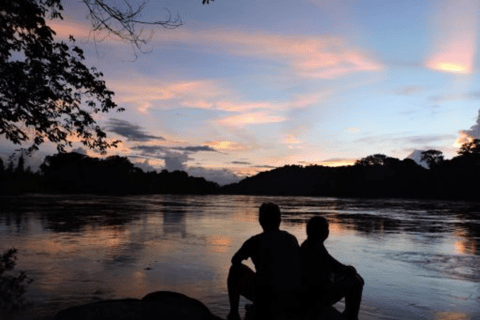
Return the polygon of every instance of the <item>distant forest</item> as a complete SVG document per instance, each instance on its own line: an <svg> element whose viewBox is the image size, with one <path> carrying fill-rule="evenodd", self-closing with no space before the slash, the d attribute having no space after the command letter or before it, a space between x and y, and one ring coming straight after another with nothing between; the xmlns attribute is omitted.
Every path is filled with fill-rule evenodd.
<svg viewBox="0 0 480 320"><path fill-rule="evenodd" d="M381 154L376 154L357 160L353 166L331 167L314 165L308 166L289 165L246 178L237 183L221 187L203 178L191 177L183 171L146 172L134 166L126 157L114 156L103 159L92 158L76 153L60 153L46 157L38 172L33 172L25 167L23 155L19 157L18 163L9 162L6 168L0 158L0 194L47 193L119 194L237 194L260 195L293 195L347 197L435 198L440 199L480 199L480 139L475 139L462 145L457 156L449 160L444 159L442 152L435 150L422 151L422 161L428 164L428 169L421 166L411 159L400 160Z"/></svg>

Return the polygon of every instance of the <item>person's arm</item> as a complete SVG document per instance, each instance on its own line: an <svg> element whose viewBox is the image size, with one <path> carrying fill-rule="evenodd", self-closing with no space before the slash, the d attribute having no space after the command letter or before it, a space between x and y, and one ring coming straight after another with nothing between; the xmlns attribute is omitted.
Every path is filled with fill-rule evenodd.
<svg viewBox="0 0 480 320"><path fill-rule="evenodd" d="M328 253L327 253L329 258L328 258L332 267L333 271L340 274L343 273L349 273L354 275L358 273L357 272L355 268L353 266L349 265L345 265L341 263Z"/></svg>
<svg viewBox="0 0 480 320"><path fill-rule="evenodd" d="M251 258L251 248L252 244L251 243L251 239L248 239L242 246L234 255L231 260L232 265L241 264L242 261L248 259L250 256Z"/></svg>

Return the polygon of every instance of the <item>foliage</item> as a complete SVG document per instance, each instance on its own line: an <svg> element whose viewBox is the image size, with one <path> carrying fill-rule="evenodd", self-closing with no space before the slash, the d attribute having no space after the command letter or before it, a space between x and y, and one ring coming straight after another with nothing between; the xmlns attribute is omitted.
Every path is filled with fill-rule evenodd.
<svg viewBox="0 0 480 320"><path fill-rule="evenodd" d="M462 156L476 155L480 155L480 139L473 139L473 140L463 144L460 148L458 152L459 155Z"/></svg>
<svg viewBox="0 0 480 320"><path fill-rule="evenodd" d="M107 89L105 82L101 79L103 75L94 68L90 70L83 64L84 57L83 52L79 47L73 45L74 38L70 46L63 42L54 41L54 32L45 22L46 13L50 11L55 18L61 17L60 12L63 9L59 0L17 0L15 1L2 1L0 5L0 72L2 76L0 83L0 134L15 144L19 144L32 140L32 145L28 148L29 152L37 150L39 145L48 140L56 144L59 151L63 151L66 146L71 146L73 140L81 141L85 146L105 152L108 147L115 146L117 142L108 142L105 133L96 123L92 114L114 110L121 111L112 99L113 92Z"/></svg>
<svg viewBox="0 0 480 320"><path fill-rule="evenodd" d="M6 309L17 308L22 306L25 302L24 295L26 291L25 281L29 285L34 280L30 278L22 271L17 275L7 274L14 269L16 262L15 263L17 250L13 248L4 252L0 257L0 308Z"/></svg>
<svg viewBox="0 0 480 320"><path fill-rule="evenodd" d="M425 161L429 167L431 169L438 165L445 160L442 152L437 150L428 150L426 151L421 152L421 161Z"/></svg>
<svg viewBox="0 0 480 320"><path fill-rule="evenodd" d="M374 154L358 160L356 160L355 165L367 166L378 165L385 165L388 158L386 155L382 154Z"/></svg>
<svg viewBox="0 0 480 320"><path fill-rule="evenodd" d="M141 194L162 193L185 194L203 194L216 193L219 187L216 183L207 181L203 178L189 177L187 173L178 171L170 172L164 170L160 173L152 172L146 173L135 167L126 157L112 156L105 159L92 158L76 153L59 153L54 155L46 157L44 162L41 166L41 179L44 192L65 193L110 194Z"/></svg>

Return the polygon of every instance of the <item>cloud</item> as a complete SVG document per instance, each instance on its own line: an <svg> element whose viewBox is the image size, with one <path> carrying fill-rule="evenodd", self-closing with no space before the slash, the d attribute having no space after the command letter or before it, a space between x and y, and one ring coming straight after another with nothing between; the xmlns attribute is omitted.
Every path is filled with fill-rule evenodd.
<svg viewBox="0 0 480 320"><path fill-rule="evenodd" d="M281 102L261 101L255 101L239 102L240 99L231 99L234 101L224 100L207 102L203 100L190 100L181 102L180 105L186 107L203 109L219 110L233 112L244 112L254 110L262 110L260 109L275 110L302 109L318 104L330 94L330 92L322 92L320 93L317 92L313 93L295 95L290 101Z"/></svg>
<svg viewBox="0 0 480 320"><path fill-rule="evenodd" d="M417 144L422 144L422 145L434 143L436 142L455 139L455 135L449 134L437 134L425 135L403 136L399 136L388 134L381 135L369 136L361 138L355 140L355 143L377 144L384 143L391 143L391 142L402 145L406 143Z"/></svg>
<svg viewBox="0 0 480 320"><path fill-rule="evenodd" d="M180 105L204 109L209 108L210 104L204 99L210 99L223 94L228 94L228 90L224 89L225 86L220 86L217 81L209 80L201 80L183 81L167 83L150 78L146 78L142 76L124 79L117 79L109 81L109 85L116 94L116 99L117 103L130 103L136 105L139 112L146 114L153 105L157 106L161 105L162 108L176 108ZM165 102L170 101L170 104Z"/></svg>
<svg viewBox="0 0 480 320"><path fill-rule="evenodd" d="M280 141L281 143L290 144L298 144L302 142L302 141L298 139L292 134L286 134Z"/></svg>
<svg viewBox="0 0 480 320"><path fill-rule="evenodd" d="M189 157L187 153L172 153L168 152L162 157L165 161L165 169L169 171L174 171L178 170L182 171L186 171L186 162L193 159Z"/></svg>
<svg viewBox="0 0 480 320"><path fill-rule="evenodd" d="M216 123L227 126L232 126L241 127L246 125L255 124L276 123L286 121L288 118L281 116L270 115L266 112L252 112L254 113L249 113L231 116L224 117L216 120Z"/></svg>
<svg viewBox="0 0 480 320"><path fill-rule="evenodd" d="M164 160L164 169L165 169L171 172L179 170L187 172L191 176L198 177L202 177L207 180L215 182L221 185L238 182L241 178L231 171L227 169L222 169L206 168L198 166L194 167L188 167L187 162L195 159L190 157L191 153L189 151L179 152L172 152L164 148L160 149L161 153L158 153L159 149L149 148L151 146L138 146L131 149L144 150L143 155L146 156L150 156L155 158ZM151 165L149 159L146 159L142 162L136 162L135 165L145 171L159 171ZM132 156L141 160L143 158L139 156Z"/></svg>
<svg viewBox="0 0 480 320"><path fill-rule="evenodd" d="M198 177L202 177L207 180L215 182L220 185L224 185L228 184L235 183L241 180L241 178L231 171L227 169L215 169L199 167L190 167L185 171L191 176Z"/></svg>
<svg viewBox="0 0 480 320"><path fill-rule="evenodd" d="M476 122L469 130L464 130L465 133L474 138L480 138L480 110L479 110Z"/></svg>
<svg viewBox="0 0 480 320"><path fill-rule="evenodd" d="M252 165L251 167L255 168L259 168L272 169L276 168L275 166L267 165Z"/></svg>
<svg viewBox="0 0 480 320"><path fill-rule="evenodd" d="M433 41L434 51L425 63L425 67L435 70L452 73L468 74L473 71L477 40L477 33L480 3L473 0L460 1L454 0L436 2L437 9L437 13L434 17L433 25L431 29L436 31Z"/></svg>
<svg viewBox="0 0 480 320"><path fill-rule="evenodd" d="M428 144L446 140L450 140L454 138L455 138L455 136L451 134L439 134L437 135L416 136L413 136L401 138L400 137L401 140L414 144Z"/></svg>
<svg viewBox="0 0 480 320"><path fill-rule="evenodd" d="M245 150L249 149L244 145L239 143L226 140L227 141L212 141L206 142L206 145L213 148L217 150L230 150L234 151Z"/></svg>
<svg viewBox="0 0 480 320"><path fill-rule="evenodd" d="M438 95L431 97L430 98L431 101L436 102L452 101L457 100L480 100L480 91L474 91L472 92L460 94L452 94Z"/></svg>
<svg viewBox="0 0 480 320"><path fill-rule="evenodd" d="M453 145L455 147L460 147L465 143L467 143L473 141L473 139L480 139L480 111L479 109L477 118L475 124L471 126L469 130L463 130L459 131L459 137L458 137Z"/></svg>
<svg viewBox="0 0 480 320"><path fill-rule="evenodd" d="M240 165L251 165L251 164L250 162L242 161L233 161L230 163Z"/></svg>
<svg viewBox="0 0 480 320"><path fill-rule="evenodd" d="M221 101L217 103L216 104L216 108L220 110L231 111L245 111L255 109L267 109L274 108L273 104L269 102L256 102L252 103L236 104L231 102L227 102Z"/></svg>
<svg viewBox="0 0 480 320"><path fill-rule="evenodd" d="M157 154L165 152L167 149L167 148L163 146L153 145L137 145L130 148L133 150L141 151L141 154L146 155L157 155Z"/></svg>
<svg viewBox="0 0 480 320"><path fill-rule="evenodd" d="M382 69L382 65L376 61L366 53L350 45L342 37L292 35L288 36L277 34L265 34L253 32L243 32L231 30L208 30L194 31L184 28L174 33L163 33L156 36L156 41L165 42L171 42L195 44L201 49L212 51L252 57L262 60L268 60L281 63L301 77L331 79L357 72L366 71L378 71Z"/></svg>
<svg viewBox="0 0 480 320"><path fill-rule="evenodd" d="M428 168L428 164L424 161L421 160L422 155L421 153L427 150L419 150L415 149L405 158L407 159L411 159L415 161L418 165L420 165L425 168Z"/></svg>
<svg viewBox="0 0 480 320"><path fill-rule="evenodd" d="M320 161L316 164L320 165L336 167L339 166L345 166L352 165L355 163L356 159L342 158L330 158L332 159L328 159Z"/></svg>
<svg viewBox="0 0 480 320"><path fill-rule="evenodd" d="M402 95L408 96L411 95L418 93L426 89L425 88L424 86L403 86L405 87L398 88L396 91L397 94Z"/></svg>
<svg viewBox="0 0 480 320"><path fill-rule="evenodd" d="M210 152L218 152L218 151L211 147L207 145L203 145L205 146L195 146L177 147L172 147L171 149L179 150L183 151L192 152L203 152L201 151Z"/></svg>
<svg viewBox="0 0 480 320"><path fill-rule="evenodd" d="M157 170L157 168L156 168L151 165L150 164L148 159L146 159L142 162L134 162L134 166L139 168L141 169L145 172L149 172L153 171L156 172Z"/></svg>
<svg viewBox="0 0 480 320"><path fill-rule="evenodd" d="M347 131L351 133L356 133L360 132L360 129L356 127L351 127L347 128Z"/></svg>
<svg viewBox="0 0 480 320"><path fill-rule="evenodd" d="M119 135L127 138L127 141L140 141L145 142L143 141L160 140L165 140L165 138L158 136L150 135L145 132L142 127L133 124L125 120L121 120L113 118L107 122L107 130L115 133Z"/></svg>

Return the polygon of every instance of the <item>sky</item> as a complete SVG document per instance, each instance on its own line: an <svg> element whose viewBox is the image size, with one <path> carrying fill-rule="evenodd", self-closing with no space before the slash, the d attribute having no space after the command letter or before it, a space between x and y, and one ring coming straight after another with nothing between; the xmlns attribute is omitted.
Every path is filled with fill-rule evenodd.
<svg viewBox="0 0 480 320"><path fill-rule="evenodd" d="M175 29L154 28L150 41L138 52L132 46L104 33L92 34L85 5L80 1L64 0L64 20L48 21L61 41L73 35L78 46L85 50L86 65L102 71L108 88L115 92L115 102L126 111L97 115L96 119L111 139L122 139L122 144L107 154L125 156L144 170L186 170L189 174L225 184L256 173L285 165L348 165L361 158L379 153L403 160L417 150L437 149L443 152L447 159L455 156L460 145L472 138L480 138L479 14L480 2L471 0L417 1L374 0L366 1L303 0L297 1L246 0L240 1L217 0L202 6L201 0L149 1L141 17L146 20L163 19L168 11L181 17L183 25ZM57 150L50 144L46 144L29 160L33 167ZM1 137L0 157L4 159L16 148ZM94 151L74 145L72 150L99 157Z"/></svg>

